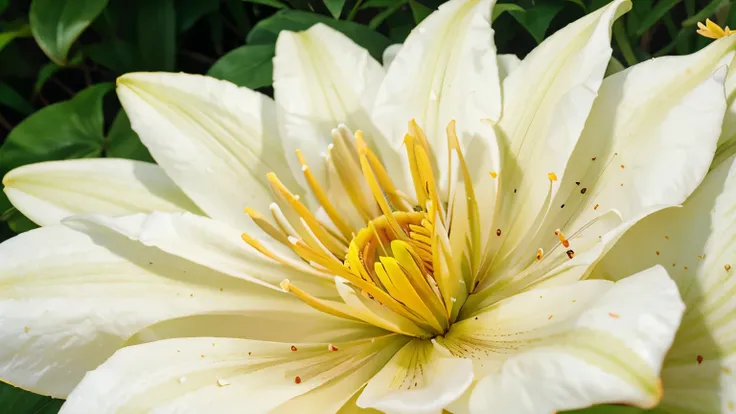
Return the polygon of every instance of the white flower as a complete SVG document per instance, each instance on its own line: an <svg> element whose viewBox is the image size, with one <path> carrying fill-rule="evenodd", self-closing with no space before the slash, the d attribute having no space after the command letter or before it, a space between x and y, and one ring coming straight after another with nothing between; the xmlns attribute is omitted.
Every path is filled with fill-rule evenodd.
<svg viewBox="0 0 736 414"><path fill-rule="evenodd" d="M610 55L611 22L630 7L630 1L618 0L557 32L523 60L496 55L489 21L491 0L452 0L430 16L409 36L387 71L346 37L320 24L303 33L281 33L274 62L275 102L255 92L203 76L139 72L118 79L118 93L134 127L160 167L125 160L81 160L22 166L5 177L5 190L17 209L44 226L0 244L0 378L32 391L68 398L62 412L350 412L369 407L388 412L552 412L612 401L652 408L662 397L658 374L684 310L677 288L660 265L615 283L587 279L592 268L629 227L651 213L683 202L703 179L712 160L726 108L723 65L733 57L734 40L720 39L696 55L651 60L603 80ZM629 240L629 247L648 248L638 240Z"/></svg>

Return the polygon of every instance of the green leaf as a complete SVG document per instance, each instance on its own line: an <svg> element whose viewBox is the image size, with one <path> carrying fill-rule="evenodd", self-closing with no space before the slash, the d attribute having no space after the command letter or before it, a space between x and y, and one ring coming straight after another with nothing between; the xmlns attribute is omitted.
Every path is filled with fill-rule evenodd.
<svg viewBox="0 0 736 414"><path fill-rule="evenodd" d="M62 68L54 62L49 62L42 67L38 72L36 80L34 86L34 93L39 93L45 84L55 73Z"/></svg>
<svg viewBox="0 0 736 414"><path fill-rule="evenodd" d="M210 76L220 79L227 80L241 86L247 87L251 89L255 89L271 85L273 68L272 63L272 59L275 54L275 44L265 44L263 45L248 45L242 46L231 51L217 61L210 69L207 74Z"/></svg>
<svg viewBox="0 0 736 414"><path fill-rule="evenodd" d="M136 47L131 44L121 40L110 40L86 46L84 50L88 58L96 63L109 69L118 74L121 74L143 69L139 52Z"/></svg>
<svg viewBox="0 0 736 414"><path fill-rule="evenodd" d="M72 45L81 34L106 6L109 0L32 0L29 15L30 27L33 35L39 46L50 59L61 66L66 64L67 55Z"/></svg>
<svg viewBox="0 0 736 414"><path fill-rule="evenodd" d="M63 403L63 400L54 399L44 396L31 393L4 383L0 383L0 407L2 407L4 413L21 414L56 414Z"/></svg>
<svg viewBox="0 0 736 414"><path fill-rule="evenodd" d="M507 4L497 4L493 7L492 14L492 21L495 21L499 16L505 12L509 12L513 11L522 13L526 11L522 7L515 4Z"/></svg>
<svg viewBox="0 0 736 414"><path fill-rule="evenodd" d="M190 28L202 17L219 9L220 0L175 0L175 4L177 25L177 30L179 33L187 31Z"/></svg>
<svg viewBox="0 0 736 414"><path fill-rule="evenodd" d="M637 36L641 36L645 31L657 23L675 6L682 2L682 0L659 0L642 19L639 24L636 31Z"/></svg>
<svg viewBox="0 0 736 414"><path fill-rule="evenodd" d="M583 1L584 0L566 0L579 6L583 9L584 12L587 12L587 7Z"/></svg>
<svg viewBox="0 0 736 414"><path fill-rule="evenodd" d="M48 106L32 114L13 129L0 149L0 176L14 168L31 163L53 160L92 157L99 156L104 142L103 127L102 98L114 88L112 83L101 83L83 90L70 100Z"/></svg>
<svg viewBox="0 0 736 414"><path fill-rule="evenodd" d="M323 23L341 32L363 47L367 49L374 58L380 61L383 51L390 43L389 39L366 26L348 21L341 21L313 13L291 10L281 10L272 16L259 22L248 34L247 42L251 44L267 44L275 42L281 30L302 31L317 23Z"/></svg>
<svg viewBox="0 0 736 414"><path fill-rule="evenodd" d="M28 101L15 91L12 87L5 83L0 81L0 104L7 106L24 115L28 115L36 111Z"/></svg>
<svg viewBox="0 0 736 414"><path fill-rule="evenodd" d="M682 26L687 27L696 25L698 22L703 21L707 18L714 14L719 7L723 2L722 0L712 0L707 6L703 8L696 14L682 22ZM734 7L733 2L731 5L732 9Z"/></svg>
<svg viewBox="0 0 736 414"><path fill-rule="evenodd" d="M378 8L391 7L396 5L397 1L398 0L368 0L360 6L360 9L373 8Z"/></svg>
<svg viewBox="0 0 736 414"><path fill-rule="evenodd" d="M0 14L1 14L8 8L10 0L0 0Z"/></svg>
<svg viewBox="0 0 736 414"><path fill-rule="evenodd" d="M153 158L136 133L132 130L129 119L125 111L121 109L115 118L107 135L105 156L113 158L124 158L150 162L154 162Z"/></svg>
<svg viewBox="0 0 736 414"><path fill-rule="evenodd" d="M5 29L0 35L0 51L8 44L13 40L20 37L27 37L31 35L30 27L28 24L24 24L19 27L12 29Z"/></svg>
<svg viewBox="0 0 736 414"><path fill-rule="evenodd" d="M260 4L276 8L288 8L285 4L278 0L242 0L246 2Z"/></svg>
<svg viewBox="0 0 736 414"><path fill-rule="evenodd" d="M332 16L336 19L338 19L341 13L345 3L345 0L322 0L324 4L330 12Z"/></svg>
<svg viewBox="0 0 736 414"><path fill-rule="evenodd" d="M138 48L145 70L171 71L175 70L176 46L176 12L174 6L174 0L139 0L137 14L137 30Z"/></svg>
<svg viewBox="0 0 736 414"><path fill-rule="evenodd" d="M541 43L551 22L557 14L565 6L564 2L556 0L537 0L534 7L528 8L525 12L513 11L508 11L532 36L538 43Z"/></svg>
<svg viewBox="0 0 736 414"><path fill-rule="evenodd" d="M423 5L415 0L410 0L409 2L414 20L415 23L418 24L428 16L432 11L432 9Z"/></svg>

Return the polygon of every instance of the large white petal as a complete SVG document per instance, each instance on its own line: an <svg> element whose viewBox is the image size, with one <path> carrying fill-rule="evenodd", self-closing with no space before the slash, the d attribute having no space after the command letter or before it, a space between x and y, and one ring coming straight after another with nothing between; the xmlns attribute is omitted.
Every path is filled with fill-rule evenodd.
<svg viewBox="0 0 736 414"><path fill-rule="evenodd" d="M547 39L527 56L505 79L502 86L504 99L503 114L497 126L497 137L501 145L500 202L493 232L501 228L502 235L496 242L499 246L495 248L501 257L513 251L530 229L534 230L537 217L544 213L543 208L550 193L555 194L559 182L550 182L549 173L561 175L582 132L611 56L610 37L611 26L616 18L630 9L630 0L616 0L607 6L572 23Z"/></svg>
<svg viewBox="0 0 736 414"><path fill-rule="evenodd" d="M713 162L713 167L721 162L726 160L736 153L736 56L730 63L725 85L728 108L724 118L723 128L719 139L718 146Z"/></svg>
<svg viewBox="0 0 736 414"><path fill-rule="evenodd" d="M434 345L430 340L414 339L401 349L375 377L371 379L357 400L357 405L366 408L375 408L386 413L440 413L442 409L462 395L473 380L472 362L467 359L453 357L445 350L438 349L440 345Z"/></svg>
<svg viewBox="0 0 736 414"><path fill-rule="evenodd" d="M594 263L610 248L595 242L615 241L623 229L664 206L679 205L691 194L707 173L715 149L726 104L723 88L725 69L720 66L732 58L736 38L726 38L693 55L661 58L642 63L605 79L580 140L568 164L558 191L539 227L518 245L516 251L496 263L496 274L513 275L515 270L535 263L535 249L542 248L546 253L556 249L559 255L565 252L555 234L555 229L561 229L571 243L568 248L579 254L594 247L598 252L595 257L577 258L587 266ZM581 268L581 276L585 275L587 269ZM621 220L610 219L617 215Z"/></svg>
<svg viewBox="0 0 736 414"><path fill-rule="evenodd" d="M288 161L297 177L303 176L301 167L294 150L301 150L310 168L320 181L325 181L325 167L324 154L332 140L331 131L341 123L353 130L362 129L369 144L377 143L379 147L374 147L382 156L388 149L370 117L370 111L373 106L376 94L385 74L383 67L363 48L341 33L323 24L317 24L302 32L281 31L277 41L274 63L274 93L278 108L279 128L284 140Z"/></svg>
<svg viewBox="0 0 736 414"><path fill-rule="evenodd" d="M285 279L289 279L314 295L322 297L338 296L332 278L311 275L268 258L243 241L241 232L225 223L208 218L185 213L154 213L149 215L144 214L115 218L100 215L78 216L67 219L64 223L73 227L90 223L106 227L146 246L156 247L167 253L235 277L240 278L275 289L280 290L279 283ZM303 262L290 250L256 228L257 234L250 234L263 242L262 243L279 256L288 258L297 263Z"/></svg>
<svg viewBox="0 0 736 414"><path fill-rule="evenodd" d="M118 78L117 92L133 127L158 163L178 186L209 216L236 225L244 225L251 220L243 213L243 207L253 207L265 211L273 199L265 178L268 172L276 172L280 179L294 191L298 190L287 165L283 147L277 131L274 101L266 96L245 88L240 88L229 82L197 75L158 73L131 73Z"/></svg>
<svg viewBox="0 0 736 414"><path fill-rule="evenodd" d="M380 369L406 340L398 335L389 335L385 337L335 344L337 351L330 350L327 343L317 344L289 344L226 338L188 338L164 340L122 349L97 369L89 373L71 395L62 408L61 413L86 413L151 412L159 413L192 412L238 413L293 412L326 413L335 412L376 372Z"/></svg>
<svg viewBox="0 0 736 414"><path fill-rule="evenodd" d="M147 247L98 226L89 226L82 232L58 225L32 230L0 244L0 376L3 380L38 393L64 398L88 370L93 369L116 351L130 335L152 323L181 316L216 311L286 311L296 307L294 314L308 309L289 295L248 282L169 255L155 248Z"/></svg>
<svg viewBox="0 0 736 414"><path fill-rule="evenodd" d="M673 347L667 357L662 374L665 391L662 406L669 410L693 413L730 411L729 404L736 402L736 386L731 372L735 370L736 326L732 315L736 312L736 279L733 274L736 263L736 218L734 207L736 203L736 158L732 157L717 166L681 208L668 209L653 215L634 226L603 259L592 275L616 280L629 272L658 263L666 267L678 285L687 309Z"/></svg>
<svg viewBox="0 0 736 414"><path fill-rule="evenodd" d="M39 225L57 224L61 219L75 214L100 213L116 216L145 212L162 211L179 212L186 211L202 213L166 175L162 169L155 164L123 159L82 159L80 160L52 161L28 165L14 169L3 177L4 191L14 206L23 214Z"/></svg>
<svg viewBox="0 0 736 414"><path fill-rule="evenodd" d="M398 148L403 141L408 122L413 119L424 129L430 142L435 160L443 166L447 157L447 142L445 128L452 119L458 122L458 134L464 142L477 132L481 119L488 118L497 120L501 111L501 102L495 46L489 17L494 0L453 0L444 4L420 23L411 33L392 63L377 96L373 116L386 137ZM445 178L447 173L440 171Z"/></svg>
<svg viewBox="0 0 736 414"><path fill-rule="evenodd" d="M534 290L502 301L485 312L454 325L442 341L456 356L475 358L477 375L489 374L478 382L470 399L470 412L547 413L580 408L602 403L625 403L651 409L661 398L661 387L658 376L662 361L672 341L684 308L675 285L662 267L654 267L613 284L606 281L584 281L555 288Z"/></svg>

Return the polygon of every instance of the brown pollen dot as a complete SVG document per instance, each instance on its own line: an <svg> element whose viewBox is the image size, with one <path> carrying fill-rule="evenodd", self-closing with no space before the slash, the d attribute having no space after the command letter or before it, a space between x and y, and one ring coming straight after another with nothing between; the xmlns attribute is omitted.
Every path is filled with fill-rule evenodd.
<svg viewBox="0 0 736 414"><path fill-rule="evenodd" d="M499 236L501 236L502 232L501 229L497 229L496 231L496 235Z"/></svg>
<svg viewBox="0 0 736 414"><path fill-rule="evenodd" d="M582 188L580 192L581 194L585 194L587 192L587 188Z"/></svg>
<svg viewBox="0 0 736 414"><path fill-rule="evenodd" d="M725 266L724 264L724 268L726 271L730 271L731 267L731 265L730 264L726 264Z"/></svg>
<svg viewBox="0 0 736 414"><path fill-rule="evenodd" d="M296 350L297 352L297 347L293 345L290 347L291 351L295 352Z"/></svg>
<svg viewBox="0 0 736 414"><path fill-rule="evenodd" d="M624 164L620 164L622 165L620 166L622 169L625 168Z"/></svg>
<svg viewBox="0 0 736 414"><path fill-rule="evenodd" d="M618 314L613 312L609 312L609 316L616 319L620 317L619 316Z"/></svg>
<svg viewBox="0 0 736 414"><path fill-rule="evenodd" d="M660 255L660 251L655 251L656 255Z"/></svg>
<svg viewBox="0 0 736 414"><path fill-rule="evenodd" d="M696 360L698 364L701 364L702 363L704 358L703 357L702 355L697 355Z"/></svg>
<svg viewBox="0 0 736 414"><path fill-rule="evenodd" d="M296 384L300 384L301 382L301 378L298 376L296 376L294 380Z"/></svg>
<svg viewBox="0 0 736 414"><path fill-rule="evenodd" d="M597 157L592 157L592 161L595 161Z"/></svg>
<svg viewBox="0 0 736 414"><path fill-rule="evenodd" d="M569 259L573 259L575 256L575 252L571 249L569 250L567 250L566 253L569 258Z"/></svg>

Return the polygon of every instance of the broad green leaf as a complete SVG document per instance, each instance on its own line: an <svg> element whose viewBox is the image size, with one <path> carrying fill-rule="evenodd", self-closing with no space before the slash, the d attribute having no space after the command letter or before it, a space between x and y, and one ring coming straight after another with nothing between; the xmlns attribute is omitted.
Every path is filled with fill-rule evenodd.
<svg viewBox="0 0 736 414"><path fill-rule="evenodd" d="M50 59L61 66L65 66L68 53L72 45L81 34L106 6L109 0L32 0L29 14L30 28L37 43Z"/></svg>
<svg viewBox="0 0 736 414"><path fill-rule="evenodd" d="M134 45L121 40L110 40L86 46L84 51L89 59L111 70L117 74L121 74L138 70L142 70L146 68L141 62L140 54Z"/></svg>
<svg viewBox="0 0 736 414"><path fill-rule="evenodd" d="M520 12L522 13L526 11L520 6L515 4L509 4L503 3L505 4L496 4L492 11L492 21L495 21L499 16L505 12L515 11L516 12Z"/></svg>
<svg viewBox="0 0 736 414"><path fill-rule="evenodd" d="M413 18L415 23L418 24L432 12L432 9L423 5L416 0L410 0L409 2L412 13Z"/></svg>
<svg viewBox="0 0 736 414"><path fill-rule="evenodd" d="M657 23L674 7L682 2L682 0L659 0L640 21L637 27L636 33L639 37L648 29Z"/></svg>
<svg viewBox="0 0 736 414"><path fill-rule="evenodd" d="M253 3L260 4L276 8L287 8L286 4L285 4L278 0L244 0L242 1Z"/></svg>
<svg viewBox="0 0 736 414"><path fill-rule="evenodd" d="M529 8L524 12L510 10L509 12L532 36L538 43L541 43L551 22L557 14L565 6L564 2L557 0L538 0L533 7Z"/></svg>
<svg viewBox="0 0 736 414"><path fill-rule="evenodd" d="M219 9L220 0L175 0L175 4L177 25L177 29L179 33L187 31L190 28L202 17Z"/></svg>
<svg viewBox="0 0 736 414"><path fill-rule="evenodd" d="M229 81L241 86L247 87L251 89L255 89L271 85L273 68L272 63L272 59L275 53L275 48L274 44L265 44L261 45L248 45L242 46L231 51L217 61L210 69L207 74L213 77Z"/></svg>
<svg viewBox="0 0 736 414"><path fill-rule="evenodd" d="M31 393L4 383L0 383L0 405L3 413L14 414L54 414L58 412L64 401L44 396Z"/></svg>
<svg viewBox="0 0 736 414"><path fill-rule="evenodd" d="M343 33L357 43L368 50L373 57L380 60L383 52L390 43L389 39L366 26L348 21L341 21L317 14L293 10L281 10L272 16L257 23L247 36L247 44L267 44L275 42L281 30L302 31L317 23L323 23Z"/></svg>
<svg viewBox="0 0 736 414"><path fill-rule="evenodd" d="M345 0L322 0L324 4L330 12L332 16L336 19L338 19L341 13L345 3Z"/></svg>
<svg viewBox="0 0 736 414"><path fill-rule="evenodd" d="M174 71L176 61L176 13L173 0L143 0L138 2L137 19L137 45L145 69L155 71Z"/></svg>
<svg viewBox="0 0 736 414"><path fill-rule="evenodd" d="M14 168L31 163L52 160L92 157L100 156L104 142L103 127L102 98L114 88L112 83L101 83L83 90L70 100L48 106L34 113L25 119L13 129L0 149L0 176Z"/></svg>
<svg viewBox="0 0 736 414"><path fill-rule="evenodd" d="M3 30L0 34L0 51L9 43L16 38L23 37L27 37L31 35L30 26L27 24L23 24L16 28L3 28Z"/></svg>
<svg viewBox="0 0 736 414"><path fill-rule="evenodd" d="M145 146L143 145L138 136L132 129L128 118L124 110L121 109L118 113L113 122L107 136L105 148L105 156L112 158L122 158L153 162L153 159Z"/></svg>
<svg viewBox="0 0 736 414"><path fill-rule="evenodd" d="M0 104L7 106L24 115L28 115L34 112L35 110L32 105L9 85L0 81Z"/></svg>

